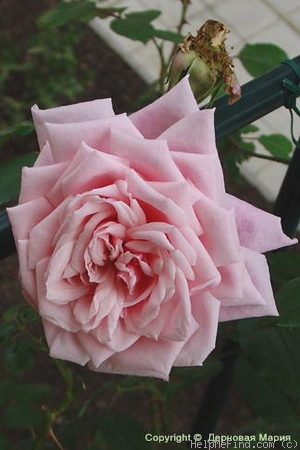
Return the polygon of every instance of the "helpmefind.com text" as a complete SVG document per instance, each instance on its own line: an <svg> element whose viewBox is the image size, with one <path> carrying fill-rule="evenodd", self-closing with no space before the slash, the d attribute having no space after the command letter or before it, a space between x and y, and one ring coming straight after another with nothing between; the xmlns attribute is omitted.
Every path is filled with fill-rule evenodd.
<svg viewBox="0 0 300 450"><path fill-rule="evenodd" d="M152 442L164 445L172 442L178 444L184 443L192 449L271 449L278 448L278 443L284 449L292 449L297 448L297 441L293 439L291 435L273 435L265 433L260 433L256 435L220 435L211 433L207 439L203 439L201 433L189 434L182 433L180 434L157 434L147 433L145 436L145 441Z"/></svg>

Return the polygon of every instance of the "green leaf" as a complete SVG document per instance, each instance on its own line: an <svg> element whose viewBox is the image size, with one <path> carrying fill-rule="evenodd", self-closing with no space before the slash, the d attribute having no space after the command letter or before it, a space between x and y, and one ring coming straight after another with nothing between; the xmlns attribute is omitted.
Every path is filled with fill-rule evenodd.
<svg viewBox="0 0 300 450"><path fill-rule="evenodd" d="M146 43L155 35L155 30L150 22L160 15L162 11L156 10L148 10L144 11L138 12L133 12L128 14L123 18L113 20L110 25L112 30L117 33L130 39L135 40Z"/></svg>
<svg viewBox="0 0 300 450"><path fill-rule="evenodd" d="M177 43L181 43L183 41L183 37L181 34L174 32L166 30L158 29L155 28L154 31L154 36L159 38L165 40Z"/></svg>
<svg viewBox="0 0 300 450"><path fill-rule="evenodd" d="M147 43L154 35L154 27L150 23L146 22L142 24L138 21L133 19L127 18L125 19L116 19L112 21L110 25L112 30L118 34L126 37L130 39L139 41L143 43Z"/></svg>
<svg viewBox="0 0 300 450"><path fill-rule="evenodd" d="M270 70L283 61L289 57L284 50L277 46L273 44L269 43L259 43L257 44L246 44L240 52L239 57L242 63L245 68L253 77L257 77Z"/></svg>
<svg viewBox="0 0 300 450"><path fill-rule="evenodd" d="M4 204L13 199L17 197L20 189L21 173L21 168L24 166L32 166L37 157L37 153L32 152L17 156L1 164L0 169L0 205Z"/></svg>
<svg viewBox="0 0 300 450"><path fill-rule="evenodd" d="M159 10L150 9L148 10L140 11L128 13L126 16L128 18L141 22L150 22L154 20L161 15L161 11Z"/></svg>
<svg viewBox="0 0 300 450"><path fill-rule="evenodd" d="M42 422L44 418L43 413L36 407L30 405L22 404L24 405L16 404L12 404L7 407L2 416L2 423L7 426L21 428L31 428L39 426Z"/></svg>
<svg viewBox="0 0 300 450"><path fill-rule="evenodd" d="M103 19L107 18L114 15L116 13L120 14L126 10L128 8L126 7L105 7L103 8L97 8L97 16Z"/></svg>
<svg viewBox="0 0 300 450"><path fill-rule="evenodd" d="M261 135L258 140L273 156L278 157L284 158L288 158L292 151L293 147L292 142L285 136L281 134L273 134L269 135Z"/></svg>
<svg viewBox="0 0 300 450"><path fill-rule="evenodd" d="M279 320L279 325L285 327L300 327L300 276L286 283L279 292L276 297L279 311L280 315Z"/></svg>
<svg viewBox="0 0 300 450"><path fill-rule="evenodd" d="M274 422L285 422L292 413L292 411L285 396L264 380L244 356L239 356L239 357L236 363L236 373L237 381L246 402L255 415Z"/></svg>
<svg viewBox="0 0 300 450"><path fill-rule="evenodd" d="M240 133L243 134L253 133L259 131L259 127L255 125L251 124L246 126L241 129L240 128Z"/></svg>
<svg viewBox="0 0 300 450"><path fill-rule="evenodd" d="M58 4L41 15L38 20L38 25L43 27L59 27L63 25L67 24L75 20L83 21L87 21L92 19L97 13L97 9L94 3L90 1L73 2L65 2L63 1L58 3Z"/></svg>

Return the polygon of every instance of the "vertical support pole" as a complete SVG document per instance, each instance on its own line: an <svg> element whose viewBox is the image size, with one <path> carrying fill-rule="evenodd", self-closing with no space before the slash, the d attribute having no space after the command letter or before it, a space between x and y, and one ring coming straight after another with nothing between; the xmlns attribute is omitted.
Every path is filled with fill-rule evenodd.
<svg viewBox="0 0 300 450"><path fill-rule="evenodd" d="M276 200L273 209L273 213L281 218L283 231L290 237L295 236L300 218L300 139L296 145L295 150Z"/></svg>

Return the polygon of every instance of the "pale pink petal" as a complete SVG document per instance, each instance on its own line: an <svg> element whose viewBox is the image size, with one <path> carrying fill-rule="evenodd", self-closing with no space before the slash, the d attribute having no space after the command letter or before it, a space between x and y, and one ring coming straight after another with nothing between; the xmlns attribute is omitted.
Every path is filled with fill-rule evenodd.
<svg viewBox="0 0 300 450"><path fill-rule="evenodd" d="M78 340L85 351L89 356L90 363L93 367L97 368L112 355L115 353L115 352L105 345L100 343L91 333L78 332L77 335Z"/></svg>
<svg viewBox="0 0 300 450"><path fill-rule="evenodd" d="M203 232L202 228L196 216L193 206L195 199L194 191L189 184L185 181L171 182L173 181L166 182L162 182L150 181L149 186L153 188L157 193L161 194L166 198L172 200L174 204L178 205L184 214L188 217L188 221L189 225L195 233L200 234Z"/></svg>
<svg viewBox="0 0 300 450"><path fill-rule="evenodd" d="M128 190L133 196L133 197L142 201L149 205L149 207L145 206L143 208L147 218L150 222L159 220L158 217L159 215L162 222L165 217L165 220L178 226L184 226L189 225L190 221L186 213L169 198L161 194L151 187L151 184L142 179L135 171L131 170L127 178L128 186Z"/></svg>
<svg viewBox="0 0 300 450"><path fill-rule="evenodd" d="M245 270L244 261L218 267L218 270L221 276L221 282L211 290L212 295L213 295L217 298L222 299L222 304L231 305L239 303L243 295L244 291L244 284Z"/></svg>
<svg viewBox="0 0 300 450"><path fill-rule="evenodd" d="M31 201L24 204L15 206L16 207L7 208L7 212L9 217L10 222L12 226L14 236L16 240L28 239L29 234L32 228L47 216L51 212L52 208L50 204L43 196L39 198Z"/></svg>
<svg viewBox="0 0 300 450"><path fill-rule="evenodd" d="M72 333L68 331L63 330L56 326L46 320L43 320L43 324L46 338L49 348L51 357L77 363L83 366L90 360L90 357L80 342L78 338L77 333Z"/></svg>
<svg viewBox="0 0 300 450"><path fill-rule="evenodd" d="M245 305L245 300L243 300L241 307L237 306L221 307L220 312L220 321L236 320L237 319L250 317L273 316L277 316L278 314L274 299L270 278L269 270L266 258L262 255L247 249L244 249L244 253L246 268L253 284L255 289L250 290L251 297L245 297L249 305ZM255 295L255 290L259 293L259 296ZM261 299L263 300L265 304L261 304Z"/></svg>
<svg viewBox="0 0 300 450"><path fill-rule="evenodd" d="M149 331L152 338L153 337L151 327L146 328L150 323L152 321L158 317L160 313L160 307L162 303L167 301L175 294L175 287L176 267L171 259L165 258L159 275L148 298L143 302L139 303L128 309L126 320L126 326L128 330L140 335L149 337Z"/></svg>
<svg viewBox="0 0 300 450"><path fill-rule="evenodd" d="M94 149L86 158L82 159L80 164L70 173L64 174L60 182L63 196L64 198L89 191L112 184L115 181L119 179L125 179L129 170L127 166L120 160L116 157L113 157ZM82 146L87 146L83 142Z"/></svg>
<svg viewBox="0 0 300 450"><path fill-rule="evenodd" d="M208 252L197 235L189 229L184 227L180 230L189 243L193 248L196 254L196 261L193 266L193 270L195 275L195 279L189 281L190 290L191 294L204 289L211 288L219 284L221 280L221 276Z"/></svg>
<svg viewBox="0 0 300 450"><path fill-rule="evenodd" d="M161 340L155 341L145 338L140 338L139 340L125 351L117 353L108 359L97 368L90 365L91 369L106 373L155 377L168 380L170 371L175 360L183 345L183 343Z"/></svg>
<svg viewBox="0 0 300 450"><path fill-rule="evenodd" d="M33 227L29 234L29 251L28 264L30 269L33 269L39 260L43 258L51 255L53 251L53 239L55 235L61 224L61 214L63 210L64 206L62 205L55 209L47 215L38 223Z"/></svg>
<svg viewBox="0 0 300 450"><path fill-rule="evenodd" d="M182 341L186 342L197 329L198 325L194 318L192 313L191 302L187 280L181 270L177 268L175 282L175 292L172 298L162 305L161 314L165 306L168 308L168 317L165 317L163 329L159 337L163 339L174 341Z"/></svg>
<svg viewBox="0 0 300 450"><path fill-rule="evenodd" d="M41 150L34 164L35 167L37 167L54 164L55 163L53 159L49 142L46 142L41 148Z"/></svg>
<svg viewBox="0 0 300 450"><path fill-rule="evenodd" d="M105 344L114 352L114 353L123 351L132 346L140 337L140 335L138 335L127 330L124 320L120 319L112 335L112 339Z"/></svg>
<svg viewBox="0 0 300 450"><path fill-rule="evenodd" d="M115 285L115 281L113 277L113 273L111 271L104 268L103 280L97 285L93 296L89 298L88 296L78 300L74 303L73 310L74 315L79 323L81 323L83 331L88 332L91 330L96 328L104 318L108 316L116 305L123 304L124 293Z"/></svg>
<svg viewBox="0 0 300 450"><path fill-rule="evenodd" d="M87 102L83 102L71 105L63 106L41 110L36 104L31 108L33 119L37 133L41 149L48 139L48 135L45 129L45 122L56 123L79 122L97 119L101 119L114 116L114 112L112 106L111 99L101 99Z"/></svg>
<svg viewBox="0 0 300 450"><path fill-rule="evenodd" d="M189 85L188 77L184 77L174 88L154 102L137 112L132 114L130 118L134 124L146 138L155 139L176 122L187 115L192 113L198 110L197 104Z"/></svg>
<svg viewBox="0 0 300 450"><path fill-rule="evenodd" d="M291 239L284 234L281 227L281 219L274 215L264 211L248 203L230 195L226 195L226 203L229 208L233 208L235 212L235 217L240 241L243 246L258 252L265 252L297 243L297 239Z"/></svg>
<svg viewBox="0 0 300 450"><path fill-rule="evenodd" d="M27 299L30 304L35 308L37 307L37 296L36 279L34 270L30 270L28 266L28 254L29 240L19 240L17 243L17 247L19 262L19 277L21 281L22 288Z"/></svg>
<svg viewBox="0 0 300 450"><path fill-rule="evenodd" d="M45 166L23 167L22 172L22 187L19 199L19 204L24 203L47 195L48 192L56 182L61 175L64 171L66 167L66 163L61 163L57 164L49 165Z"/></svg>
<svg viewBox="0 0 300 450"><path fill-rule="evenodd" d="M135 227L143 224L146 222L146 218L144 212L139 204L136 199L129 198L130 205L128 205L123 201L119 201L113 200L109 201L114 208L117 214L117 222L123 225L128 228Z"/></svg>
<svg viewBox="0 0 300 450"><path fill-rule="evenodd" d="M129 135L128 132L121 132L113 128L110 135L109 150L112 154L126 159L130 162L130 166L146 180L156 181L169 181L182 180L183 178L180 172L174 163L171 157L166 141L160 140L141 139L137 137Z"/></svg>
<svg viewBox="0 0 300 450"><path fill-rule="evenodd" d="M70 123L66 124L62 123L46 123L45 128L47 132L49 141L54 161L59 162L69 160L74 156L82 141L88 145L96 149L106 152L109 150L110 133L111 129L123 131L126 131L128 135L140 137L140 134L125 114L104 119L77 123Z"/></svg>
<svg viewBox="0 0 300 450"><path fill-rule="evenodd" d="M162 133L158 138L166 140L171 151L172 150L186 153L207 154L217 154L217 150L215 140L214 113L214 109L198 110L193 112L176 122Z"/></svg>
<svg viewBox="0 0 300 450"><path fill-rule="evenodd" d="M224 186L223 175L219 159L216 155L203 155L188 153L176 152L172 152L172 156L174 161L184 177L196 187L202 194L218 203L222 202L224 198L224 194L225 190Z"/></svg>
<svg viewBox="0 0 300 450"><path fill-rule="evenodd" d="M195 366L202 365L203 362L215 347L216 338L218 326L218 322L220 303L217 299L208 292L207 292L192 296L191 300L192 304L192 313L198 324L198 328L186 343L177 357L174 363L174 366Z"/></svg>
<svg viewBox="0 0 300 450"><path fill-rule="evenodd" d="M36 280L38 303L38 307L39 313L41 317L61 329L72 332L76 332L80 330L80 325L76 321L69 305L58 305L52 302L47 299L47 291L45 283L45 274L47 271L49 263L49 258L44 258L37 264L36 269Z"/></svg>
<svg viewBox="0 0 300 450"><path fill-rule="evenodd" d="M233 211L229 211L218 205L210 200L205 196L201 196L198 202L194 206L196 214L203 228L203 233L200 237L201 240L217 267L240 261L240 245Z"/></svg>
<svg viewBox="0 0 300 450"><path fill-rule="evenodd" d="M60 244L52 256L49 263L48 272L46 281L47 293L47 298L53 302L60 305L67 304L70 302L80 298L88 292L89 288L87 285L83 284L75 285L64 279L63 278L63 273L69 262L71 257L74 246L74 242L69 240L67 236L66 242ZM63 241L65 237L64 235L62 241Z"/></svg>

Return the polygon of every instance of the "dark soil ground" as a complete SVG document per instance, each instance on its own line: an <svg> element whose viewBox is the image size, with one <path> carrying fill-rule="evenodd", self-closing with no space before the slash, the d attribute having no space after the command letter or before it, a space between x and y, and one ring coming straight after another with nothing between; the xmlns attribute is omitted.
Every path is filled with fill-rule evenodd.
<svg viewBox="0 0 300 450"><path fill-rule="evenodd" d="M82 41L76 50L81 70L92 70L94 74L93 82L78 96L77 100L81 101L104 97L113 97L116 112L125 111L131 109L132 103L145 88L145 83L103 42L89 28L85 27ZM35 31L35 18L48 6L54 2L49 0L41 2L36 0L0 0L0 31L10 33L16 43ZM175 429L168 430L172 433L178 431L187 433L191 427L201 398L203 394L203 388L195 385L179 396L174 403ZM13 255L0 263L0 288L1 310L4 311L8 306L22 301L17 278L17 257ZM245 423L249 418L249 413L240 400L235 390L225 409L218 426L218 432L229 433ZM149 427L148 401L143 394L126 394L115 405L116 411L137 416ZM249 201L268 210L269 206L255 189L244 183L237 187L228 183L228 190L233 193L238 193L239 197ZM58 393L61 387L54 374L54 370L46 357L40 357L38 370L31 372L31 381L38 382L46 380L57 385ZM77 377L84 379L90 393L108 379L119 380L118 376L112 377L100 374L90 373L85 369L73 366ZM94 408L103 412L110 401L111 392L105 396L96 398ZM35 141L29 140L24 151L32 150ZM14 86L14 96L18 97L18 86Z"/></svg>

